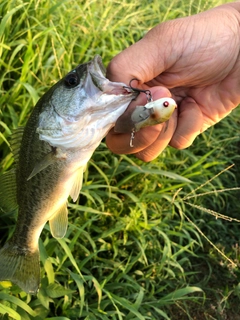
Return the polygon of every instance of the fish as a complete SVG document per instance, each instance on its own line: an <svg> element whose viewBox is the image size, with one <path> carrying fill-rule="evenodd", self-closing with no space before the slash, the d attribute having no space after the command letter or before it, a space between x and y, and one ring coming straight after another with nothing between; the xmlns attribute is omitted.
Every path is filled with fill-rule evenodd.
<svg viewBox="0 0 240 320"><path fill-rule="evenodd" d="M129 104L139 94L127 88L125 84L120 82L111 82L105 76L105 69L99 56L95 56L91 61L79 65L53 86L40 98L33 110L24 128L20 128L13 132L11 143L12 152L15 159L15 168L0 177L0 206L4 211L18 208L18 212L15 230L12 236L0 250L0 281L8 280L17 285L25 292L31 294L36 294L40 285L40 262L38 241L45 224L49 221L51 235L56 238L62 238L66 234L68 223L68 201L69 195L73 201L77 200L82 186L83 174L87 164L93 153L103 139Z"/></svg>

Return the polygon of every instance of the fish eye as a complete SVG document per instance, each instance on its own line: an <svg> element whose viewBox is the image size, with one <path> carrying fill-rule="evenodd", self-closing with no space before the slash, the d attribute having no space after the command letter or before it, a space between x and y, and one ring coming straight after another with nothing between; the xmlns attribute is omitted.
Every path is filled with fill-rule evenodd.
<svg viewBox="0 0 240 320"><path fill-rule="evenodd" d="M164 101L163 104L164 107L168 107L169 106L169 102L168 101Z"/></svg>
<svg viewBox="0 0 240 320"><path fill-rule="evenodd" d="M78 85L79 83L79 79L77 75L78 74L71 72L73 73L69 73L65 78L64 81L66 86L70 88L72 88Z"/></svg>

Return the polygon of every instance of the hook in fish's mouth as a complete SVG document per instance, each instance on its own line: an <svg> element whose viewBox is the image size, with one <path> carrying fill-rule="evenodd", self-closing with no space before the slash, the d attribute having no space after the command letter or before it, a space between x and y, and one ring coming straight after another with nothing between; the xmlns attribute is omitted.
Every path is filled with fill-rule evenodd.
<svg viewBox="0 0 240 320"><path fill-rule="evenodd" d="M134 98L140 93L137 91L130 87L132 86L128 86L124 83L120 82L113 82L106 78L106 70L102 62L102 60L100 56L96 55L89 65L89 73L93 82L95 86L106 94L113 95L120 95L127 96L131 95L133 99Z"/></svg>

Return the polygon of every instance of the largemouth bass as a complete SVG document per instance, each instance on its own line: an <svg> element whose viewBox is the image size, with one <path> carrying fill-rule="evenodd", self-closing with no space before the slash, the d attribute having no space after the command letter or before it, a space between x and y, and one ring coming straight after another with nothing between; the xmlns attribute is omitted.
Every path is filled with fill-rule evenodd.
<svg viewBox="0 0 240 320"><path fill-rule="evenodd" d="M128 89L124 83L111 82L105 78L105 71L100 57L96 56L92 61L78 66L52 87L37 103L24 129L19 129L13 136L12 150L16 161L16 169L2 176L0 183L0 206L8 210L17 205L18 209L18 218L13 236L3 247L0 251L0 281L9 280L18 285L22 290L32 294L36 293L39 287L40 279L40 273L38 239L45 224L49 220L51 234L57 238L62 238L66 233L68 222L67 200L70 194L73 201L77 200L81 188L83 173L87 163L102 139L114 125L119 116L124 112L131 100L139 94ZM16 197L13 195L16 190Z"/></svg>

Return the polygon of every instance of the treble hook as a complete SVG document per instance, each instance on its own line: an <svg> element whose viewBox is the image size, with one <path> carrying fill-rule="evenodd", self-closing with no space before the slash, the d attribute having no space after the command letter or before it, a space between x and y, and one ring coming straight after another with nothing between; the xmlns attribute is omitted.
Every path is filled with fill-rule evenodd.
<svg viewBox="0 0 240 320"><path fill-rule="evenodd" d="M127 88L132 90L133 91L138 92L142 92L146 94L147 101L148 103L153 101L152 94L150 90L146 89L146 90L133 87L131 82L135 80L139 82L139 79L135 78L134 78L132 79L131 79L129 83L129 88L128 86L124 86L124 88ZM130 139L130 147L134 147L133 142L133 141L135 137L135 128L132 128Z"/></svg>
<svg viewBox="0 0 240 320"><path fill-rule="evenodd" d="M147 89L146 90L133 87L131 84L133 80L134 81L135 80L139 82L139 79L135 78L131 79L129 83L129 87L126 86L125 88L129 88L134 91L137 92L141 92L145 93L147 98L147 102L152 102L153 100L151 91Z"/></svg>
<svg viewBox="0 0 240 320"><path fill-rule="evenodd" d="M133 141L135 137L135 129L132 129L130 139L130 147L133 148L134 147L133 142Z"/></svg>

